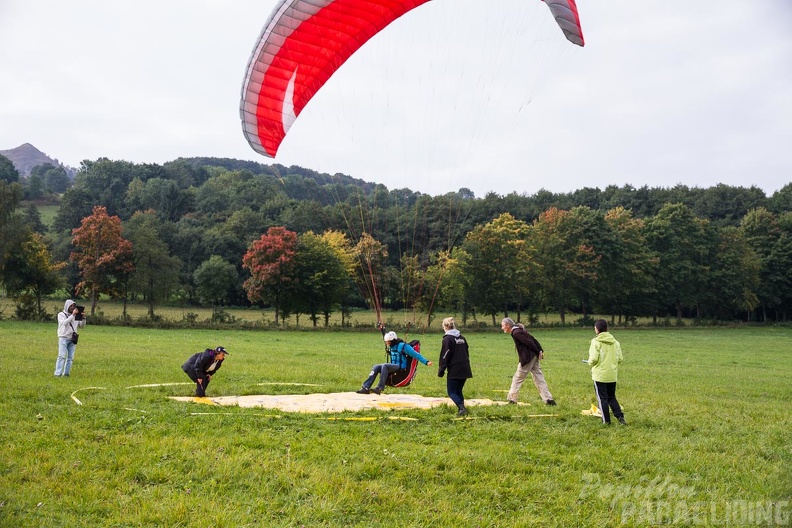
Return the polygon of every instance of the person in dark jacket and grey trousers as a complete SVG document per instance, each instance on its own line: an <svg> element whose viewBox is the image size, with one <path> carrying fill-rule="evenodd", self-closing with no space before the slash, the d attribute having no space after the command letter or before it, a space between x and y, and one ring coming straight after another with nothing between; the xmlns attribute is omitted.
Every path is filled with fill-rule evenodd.
<svg viewBox="0 0 792 528"><path fill-rule="evenodd" d="M438 376L442 378L447 370L447 394L458 407L458 416L464 416L468 414L464 404L463 388L467 379L472 378L472 374L469 357L468 343L456 327L454 319L450 317L443 320L442 324L445 334L443 338L439 362Z"/></svg>
<svg viewBox="0 0 792 528"><path fill-rule="evenodd" d="M228 354L224 347L220 346L214 349L206 349L205 351L194 354L182 365L182 370L188 375L191 380L197 384L196 389L195 396L204 397L206 389L212 377L220 368L225 358Z"/></svg>
<svg viewBox="0 0 792 528"><path fill-rule="evenodd" d="M520 324L515 323L512 319L507 317L502 320L502 329L504 333L510 333L513 339L518 356L519 361L507 398L510 403L517 404L520 387L530 372L535 385L545 403L552 406L557 405L545 381L540 362L544 357L544 352L539 342Z"/></svg>

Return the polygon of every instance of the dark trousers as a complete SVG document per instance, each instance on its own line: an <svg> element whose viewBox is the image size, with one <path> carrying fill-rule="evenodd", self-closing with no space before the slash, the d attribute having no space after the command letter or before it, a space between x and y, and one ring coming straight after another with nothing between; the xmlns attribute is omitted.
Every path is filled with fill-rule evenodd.
<svg viewBox="0 0 792 528"><path fill-rule="evenodd" d="M204 397L206 389L211 380L207 376L203 380L203 385L199 384L196 376L194 372L187 372L185 371L188 376L192 381L196 383L196 389L195 396Z"/></svg>
<svg viewBox="0 0 792 528"><path fill-rule="evenodd" d="M377 388L384 391L389 374L401 369L398 364L386 363L384 364L378 364L373 366L368 378L363 383L362 387L365 389L370 389L378 374L380 378Z"/></svg>
<svg viewBox="0 0 792 528"><path fill-rule="evenodd" d="M611 422L610 417L610 410L612 410L614 415L618 420L624 416L616 397L616 382L600 382L594 381L595 391L602 416L602 422L608 424Z"/></svg>
<svg viewBox="0 0 792 528"><path fill-rule="evenodd" d="M466 379L457 379L447 378L447 393L451 400L460 408L464 408L464 397L462 392L466 381Z"/></svg>

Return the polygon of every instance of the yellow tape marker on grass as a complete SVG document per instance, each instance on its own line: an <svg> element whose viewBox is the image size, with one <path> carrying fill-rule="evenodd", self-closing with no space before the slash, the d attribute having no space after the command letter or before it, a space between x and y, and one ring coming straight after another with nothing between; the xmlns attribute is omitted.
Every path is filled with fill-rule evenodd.
<svg viewBox="0 0 792 528"><path fill-rule="evenodd" d="M299 386L318 387L323 386L319 384L301 383L279 382L262 382L255 385L263 386L267 385L280 386Z"/></svg>
<svg viewBox="0 0 792 528"><path fill-rule="evenodd" d="M389 416L384 418L378 417L344 417L340 418L332 417L326 418L326 420L331 421L363 421L367 422L376 421L382 419L386 419L398 421L419 421L418 418L411 417Z"/></svg>
<svg viewBox="0 0 792 528"><path fill-rule="evenodd" d="M191 416L221 416L234 415L242 417L254 416L258 416L270 418L282 418L282 415L275 415L255 413L251 415L249 414L236 413L224 412L194 412L188 414Z"/></svg>
<svg viewBox="0 0 792 528"><path fill-rule="evenodd" d="M598 408L595 404L591 404L591 405L590 409L587 409L581 410L581 415L593 416L598 417L602 417L602 415Z"/></svg>
<svg viewBox="0 0 792 528"><path fill-rule="evenodd" d="M125 387L125 389L140 388L165 387L163 386L189 385L195 385L195 383L185 382L173 382L175 383L170 383L148 384L136 385Z"/></svg>
<svg viewBox="0 0 792 528"><path fill-rule="evenodd" d="M74 395L78 392L84 390L103 390L106 388L104 387L86 387L84 388L78 389L71 393L71 397L77 404L82 406L84 404Z"/></svg>
<svg viewBox="0 0 792 528"><path fill-rule="evenodd" d="M513 415L509 418L516 419L529 418L552 417L558 417L558 414L536 414L532 415L527 415L521 416ZM486 419L490 419L497 420L497 418L483 417L466 416L464 417L457 417L452 420L467 420Z"/></svg>

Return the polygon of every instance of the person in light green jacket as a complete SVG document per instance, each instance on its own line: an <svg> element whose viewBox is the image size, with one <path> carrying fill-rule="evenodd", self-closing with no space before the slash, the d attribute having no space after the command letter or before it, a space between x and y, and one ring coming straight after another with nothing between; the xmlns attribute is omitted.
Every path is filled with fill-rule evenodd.
<svg viewBox="0 0 792 528"><path fill-rule="evenodd" d="M595 391L602 417L602 421L607 425L611 424L610 409L620 424L626 425L624 415L616 398L616 388L619 364L624 360L620 344L608 331L607 323L603 318L595 321L594 327L596 336L590 342L588 363L591 367L591 373L595 387Z"/></svg>

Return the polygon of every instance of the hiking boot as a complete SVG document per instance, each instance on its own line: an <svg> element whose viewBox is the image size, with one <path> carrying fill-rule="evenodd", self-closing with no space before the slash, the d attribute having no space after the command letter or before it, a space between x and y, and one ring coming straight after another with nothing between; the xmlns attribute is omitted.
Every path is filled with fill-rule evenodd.
<svg viewBox="0 0 792 528"><path fill-rule="evenodd" d="M367 388L363 387L359 390L355 392L358 394L369 394L370 392L371 391Z"/></svg>
<svg viewBox="0 0 792 528"><path fill-rule="evenodd" d="M382 390L377 387L376 387L372 389L371 388L371 392L376 393L374 394L380 395L382 392Z"/></svg>
<svg viewBox="0 0 792 528"><path fill-rule="evenodd" d="M546 405L551 406L555 406L557 405L555 401L552 399L546 401Z"/></svg>
<svg viewBox="0 0 792 528"><path fill-rule="evenodd" d="M623 416L618 418L617 418L619 423L622 425L627 425L627 423L624 417Z"/></svg>

